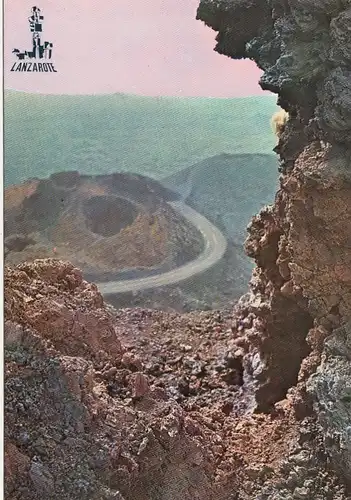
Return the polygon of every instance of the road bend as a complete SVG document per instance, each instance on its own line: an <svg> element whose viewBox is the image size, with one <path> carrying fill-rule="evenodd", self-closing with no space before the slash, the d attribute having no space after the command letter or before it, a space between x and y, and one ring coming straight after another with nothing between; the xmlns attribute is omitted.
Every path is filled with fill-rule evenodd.
<svg viewBox="0 0 351 500"><path fill-rule="evenodd" d="M100 291L104 295L109 295L137 291L161 287L168 285L175 284L202 273L216 264L223 256L227 247L227 243L226 239L219 229L205 217L181 201L169 202L170 206L190 222L194 226L198 229L202 236L205 244L202 253L195 259L170 271L165 272L158 275L144 278L96 283Z"/></svg>

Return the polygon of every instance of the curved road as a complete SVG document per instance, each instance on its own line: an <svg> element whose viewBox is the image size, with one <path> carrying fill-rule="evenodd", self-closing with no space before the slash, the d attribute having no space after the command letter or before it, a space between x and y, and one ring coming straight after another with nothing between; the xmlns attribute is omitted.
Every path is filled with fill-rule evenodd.
<svg viewBox="0 0 351 500"><path fill-rule="evenodd" d="M96 283L100 291L103 295L107 295L149 289L177 283L198 274L202 273L220 260L223 256L227 247L227 242L220 230L207 219L184 203L179 201L169 203L176 211L182 215L200 231L205 242L205 247L202 253L194 260L172 270L158 275L137 279Z"/></svg>

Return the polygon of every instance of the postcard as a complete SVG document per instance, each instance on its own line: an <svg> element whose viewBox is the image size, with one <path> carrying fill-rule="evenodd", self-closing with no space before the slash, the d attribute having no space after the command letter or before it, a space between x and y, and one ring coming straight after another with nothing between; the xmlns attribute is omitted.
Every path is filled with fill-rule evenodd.
<svg viewBox="0 0 351 500"><path fill-rule="evenodd" d="M203 0L70 0L54 1L5 0L3 21L4 121L4 388L5 499L114 500L346 499L351 475L349 346L351 297L350 206L351 69L350 6L348 2Z"/></svg>

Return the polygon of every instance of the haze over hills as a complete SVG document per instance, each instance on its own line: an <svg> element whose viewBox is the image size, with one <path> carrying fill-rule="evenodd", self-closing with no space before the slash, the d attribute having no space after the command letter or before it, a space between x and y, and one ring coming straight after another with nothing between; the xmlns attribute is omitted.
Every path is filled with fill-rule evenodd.
<svg viewBox="0 0 351 500"><path fill-rule="evenodd" d="M246 229L249 219L265 205L273 203L275 193L278 187L277 172L278 163L275 154L222 154L211 157L172 175L162 181L163 185L179 193L184 201L203 214L224 230L227 236L237 243L241 245L246 237Z"/></svg>
<svg viewBox="0 0 351 500"><path fill-rule="evenodd" d="M33 177L45 178L56 172L76 170L89 175L128 171L150 176L157 179L161 179L207 158L223 153L233 154L244 153L271 153L275 140L269 128L269 119L277 108L275 96L261 96L229 99L205 98L147 97L121 94L81 96L28 94L14 91L5 91L5 185L15 184Z"/></svg>
<svg viewBox="0 0 351 500"><path fill-rule="evenodd" d="M163 288L139 293L137 297L129 295L112 297L111 302L117 307L135 305L167 309L171 303L173 308L182 311L186 310L220 308L237 299L246 292L254 263L244 252L244 242L247 236L246 227L252 216L264 206L274 202L274 196L277 186L277 160L274 155L264 154L221 154L196 163L162 180L162 184L179 194L184 202L202 214L219 228L227 239L227 250L222 260L201 275L188 279L185 283L167 287L167 294Z"/></svg>
<svg viewBox="0 0 351 500"><path fill-rule="evenodd" d="M5 185L17 184L31 178L47 178L60 172L76 170L82 175L106 175L118 172L136 173L153 178L180 194L182 199L220 228L228 240L227 252L222 260L202 275L188 281L181 286L168 287L166 296L163 289L126 297L125 301L119 296L117 305L146 304L152 307L167 308L170 294L173 303L178 303L178 310L221 306L245 293L253 264L244 253L243 244L246 237L246 227L250 217L264 205L273 201L276 184L277 161L272 151L276 141L269 127L269 120L277 108L274 96L265 96L229 99L203 98L147 97L120 94L83 96L26 94L21 92L5 91ZM111 269L106 274L111 277Z"/></svg>

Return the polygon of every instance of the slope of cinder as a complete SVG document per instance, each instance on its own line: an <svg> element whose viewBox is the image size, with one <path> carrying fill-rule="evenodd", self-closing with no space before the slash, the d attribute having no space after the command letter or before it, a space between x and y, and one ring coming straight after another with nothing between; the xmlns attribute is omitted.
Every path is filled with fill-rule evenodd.
<svg viewBox="0 0 351 500"><path fill-rule="evenodd" d="M162 269L171 269L198 256L202 249L203 244L201 234L187 221L168 205L167 201L178 199L176 195L157 182L144 176L125 173L116 173L108 175L82 175L75 171L54 173L47 179L30 180L20 185L10 186L5 189L5 256L7 265L15 265L19 263L52 256L72 262L90 278L100 282L114 274L128 270L151 272Z"/></svg>
<svg viewBox="0 0 351 500"><path fill-rule="evenodd" d="M240 401L240 366L223 357L232 338L231 315L222 313L203 313L184 316L145 310L115 310L106 306L95 286L84 281L80 272L71 265L58 260L49 259L21 265L5 271L5 443L6 499L34 499L41 495L49 499L67 498L144 500L165 499L226 499L239 490L240 479L246 478L250 490L249 472L256 463L274 464L287 450L286 435L294 435L294 427L289 426L289 412L283 412L277 419L266 416L252 416L245 420L238 419L232 409L235 401ZM257 442L257 429L261 436Z"/></svg>
<svg viewBox="0 0 351 500"><path fill-rule="evenodd" d="M118 340L118 329L95 286L84 281L80 272L71 265L60 261L43 260L6 270L5 281L5 449L6 499L35 499L41 496L48 499L90 499L217 498L211 482L215 468L212 448L216 439L212 430L198 427L175 402L169 399L161 388L149 387L140 359L127 354ZM187 493L190 486L194 494Z"/></svg>
<svg viewBox="0 0 351 500"><path fill-rule="evenodd" d="M308 486L310 492L326 492L326 499L346 499L342 489L320 461L314 459L310 449L322 451L313 421L304 421L305 439L301 440L291 403L283 401L273 414L252 414L247 412L247 395L243 388L240 349L233 356L228 354L234 346L236 322L230 311L194 313L183 315L140 309L115 310L105 305L96 287L83 280L81 272L68 263L50 258L21 265L5 271L5 491L7 499L33 500L41 496L48 499L102 499L135 500L194 499L217 500L266 498L258 496L274 488L288 495L285 485L286 471L299 467L300 476L288 476L290 489Z"/></svg>

